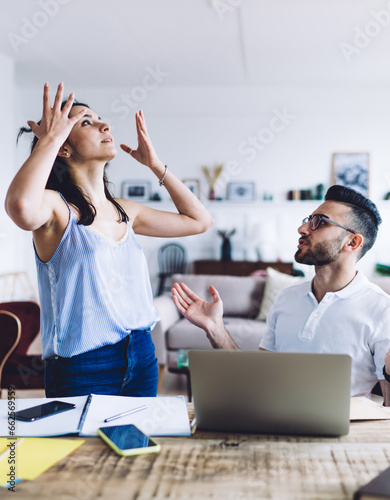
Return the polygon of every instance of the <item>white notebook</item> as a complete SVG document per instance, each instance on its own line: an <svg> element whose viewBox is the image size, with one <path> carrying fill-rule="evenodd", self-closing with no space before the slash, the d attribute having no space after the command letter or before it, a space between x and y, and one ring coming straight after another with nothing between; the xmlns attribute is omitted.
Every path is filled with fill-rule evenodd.
<svg viewBox="0 0 390 500"><path fill-rule="evenodd" d="M153 436L190 436L191 432L186 403L184 396L158 397L129 397L91 394L93 395L62 398L47 398L19 399L15 400L16 411L32 407L52 401L62 401L72 403L76 405L75 409L54 415L31 422L13 421L12 413L8 409L8 400L0 400L0 436L5 437L12 436L45 437L72 434L83 436L96 436L98 427L133 424L146 434ZM115 420L108 423L104 423L105 419L144 405L148 408Z"/></svg>

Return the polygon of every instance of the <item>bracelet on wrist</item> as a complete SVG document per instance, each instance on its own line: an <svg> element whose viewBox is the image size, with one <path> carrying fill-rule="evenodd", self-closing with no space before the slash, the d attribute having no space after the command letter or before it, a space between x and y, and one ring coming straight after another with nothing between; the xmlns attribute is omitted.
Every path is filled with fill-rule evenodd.
<svg viewBox="0 0 390 500"><path fill-rule="evenodd" d="M390 376L386 371L386 365L384 365L383 368L383 373L384 377L387 382L390 382Z"/></svg>
<svg viewBox="0 0 390 500"><path fill-rule="evenodd" d="M165 166L165 170L163 176L159 182L159 186L161 187L164 186L165 183L164 182L165 177L167 173L168 168L166 164Z"/></svg>

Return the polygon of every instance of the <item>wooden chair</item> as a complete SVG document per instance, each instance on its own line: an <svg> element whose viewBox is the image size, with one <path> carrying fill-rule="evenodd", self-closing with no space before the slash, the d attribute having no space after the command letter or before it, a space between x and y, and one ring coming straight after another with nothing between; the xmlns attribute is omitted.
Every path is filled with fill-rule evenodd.
<svg viewBox="0 0 390 500"><path fill-rule="evenodd" d="M16 348L19 343L21 336L21 323L18 317L14 314L8 311L0 310L0 397L1 399L2 377L3 369L7 360L11 354Z"/></svg>
<svg viewBox="0 0 390 500"><path fill-rule="evenodd" d="M3 386L13 385L16 389L44 389L44 364L40 355L31 355L27 353L30 346L39 334L40 330L40 307L37 303L30 301L17 301L15 302L6 302L0 303L0 310L5 310L11 312L19 318L21 325L21 336L20 341L17 347L10 356L5 365L3 373Z"/></svg>
<svg viewBox="0 0 390 500"><path fill-rule="evenodd" d="M181 274L185 272L187 261L187 256L185 247L178 243L168 243L159 248L158 253L159 275L158 273L159 281L157 292L157 296L161 295L164 291L166 287L165 280L174 274Z"/></svg>

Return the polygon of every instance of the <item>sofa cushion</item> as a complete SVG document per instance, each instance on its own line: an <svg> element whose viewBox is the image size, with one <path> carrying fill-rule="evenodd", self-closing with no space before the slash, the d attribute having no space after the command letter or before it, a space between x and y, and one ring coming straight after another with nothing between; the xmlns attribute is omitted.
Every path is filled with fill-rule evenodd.
<svg viewBox="0 0 390 500"><path fill-rule="evenodd" d="M172 276L172 283L177 282L183 282L199 296L205 300L211 301L211 297L208 290L209 285L213 285L217 290L223 302L224 312L224 316L237 316L249 318L253 318L257 315L262 299L265 282L265 277L248 277L220 275L204 275L176 274Z"/></svg>
<svg viewBox="0 0 390 500"><path fill-rule="evenodd" d="M280 292L284 289L310 279L306 277L296 277L282 273L272 268L268 267L267 270L267 276L265 285L263 298L261 304L259 313L256 319L259 321L265 321L272 306Z"/></svg>
<svg viewBox="0 0 390 500"><path fill-rule="evenodd" d="M261 340L266 329L266 323L243 318L233 317L224 317L224 322L227 330L239 348L244 349L254 350L258 349ZM168 349L210 349L211 345L204 331L190 323L187 319L182 319L170 328L167 333L166 341Z"/></svg>

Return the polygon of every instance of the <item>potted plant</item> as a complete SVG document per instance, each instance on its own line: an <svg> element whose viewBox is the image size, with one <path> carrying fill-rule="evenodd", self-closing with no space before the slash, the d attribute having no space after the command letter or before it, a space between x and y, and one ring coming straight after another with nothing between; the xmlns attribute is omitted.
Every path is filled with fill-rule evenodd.
<svg viewBox="0 0 390 500"><path fill-rule="evenodd" d="M231 255L231 244L230 239L233 234L235 234L236 230L237 229L233 229L229 231L225 230L218 230L218 234L222 237L221 256L221 260L224 261L230 261L232 260Z"/></svg>
<svg viewBox="0 0 390 500"><path fill-rule="evenodd" d="M209 194L208 199L210 200L214 200L216 199L215 194L215 187L217 180L220 176L223 170L224 165L223 164L219 164L213 168L202 165L202 170L205 176L209 186Z"/></svg>

